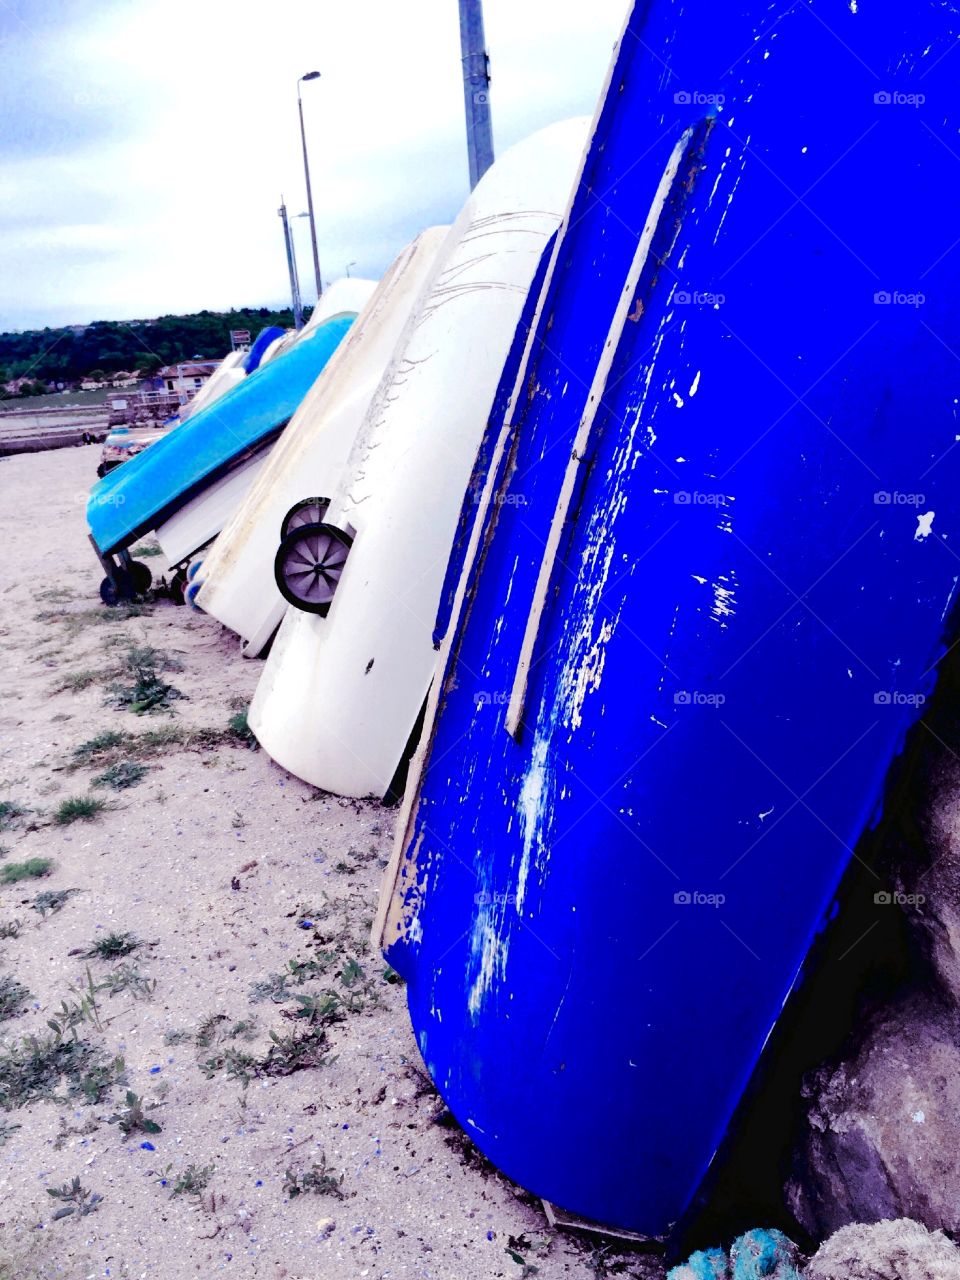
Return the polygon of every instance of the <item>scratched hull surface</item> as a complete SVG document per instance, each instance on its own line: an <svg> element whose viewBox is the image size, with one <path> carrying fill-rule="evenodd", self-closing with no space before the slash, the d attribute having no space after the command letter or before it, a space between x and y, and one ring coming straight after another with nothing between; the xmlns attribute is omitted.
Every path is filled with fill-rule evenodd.
<svg viewBox="0 0 960 1280"><path fill-rule="evenodd" d="M559 224L584 143L587 122L575 120L551 126L504 153L474 191L451 230L362 425L326 518L332 525L357 531L327 617L287 610L250 709L250 723L262 746L284 767L322 789L349 796L383 795L389 786L420 712L437 660L431 632L463 494L491 411L503 367L544 246Z"/></svg>
<svg viewBox="0 0 960 1280"><path fill-rule="evenodd" d="M86 511L90 530L100 551L108 555L169 520L174 513L233 467L241 464L277 436L324 369L357 314L340 307L336 285L327 292L317 310L323 317L313 328L305 329L281 356L261 367L146 451L105 476L92 490Z"/></svg>
<svg viewBox="0 0 960 1280"><path fill-rule="evenodd" d="M615 59L581 182L560 239L509 421L490 427L499 448L432 700L432 728L381 909L385 954L408 981L411 1016L424 1059L450 1107L488 1157L532 1191L591 1218L660 1237L688 1209L831 902L856 840L879 816L886 774L935 679L935 665L953 632L958 543L960 363L951 351L960 318L960 217L952 147L959 124L949 65L958 25L949 8L892 3L653 4L636 5Z"/></svg>
<svg viewBox="0 0 960 1280"><path fill-rule="evenodd" d="M362 310L352 330L281 435L268 460L203 561L197 576L202 583L195 603L241 636L247 657L259 654L281 621L288 605L275 585L274 566L283 518L297 501L314 496L330 497L336 490L349 450L445 235L447 228L431 228L404 250Z"/></svg>

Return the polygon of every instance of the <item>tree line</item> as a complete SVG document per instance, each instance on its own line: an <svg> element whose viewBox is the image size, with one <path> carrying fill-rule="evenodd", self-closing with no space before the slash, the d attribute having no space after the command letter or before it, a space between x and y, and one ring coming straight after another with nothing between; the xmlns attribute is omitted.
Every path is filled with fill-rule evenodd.
<svg viewBox="0 0 960 1280"><path fill-rule="evenodd" d="M293 316L290 309L275 310L264 307L235 309L225 312L204 311L187 315L166 315L155 319L125 322L99 321L89 325L0 333L0 387L18 378L29 378L31 391L47 390L48 384L73 384L97 372L105 378L122 371L140 370L149 377L162 366L194 358L219 359L230 350L230 330L250 330L253 338L265 326L293 327Z"/></svg>

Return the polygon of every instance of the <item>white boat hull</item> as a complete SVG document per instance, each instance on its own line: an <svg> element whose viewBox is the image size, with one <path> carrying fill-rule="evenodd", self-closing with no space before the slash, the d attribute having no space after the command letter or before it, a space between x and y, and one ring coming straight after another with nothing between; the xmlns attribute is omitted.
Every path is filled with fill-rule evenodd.
<svg viewBox="0 0 960 1280"><path fill-rule="evenodd" d="M348 796L384 795L406 747L436 667L432 633L447 562L464 495L505 362L541 254L564 214L586 139L587 121L568 121L545 130L505 153L473 192L441 250L430 283L367 414L326 519L341 529L355 529L355 539L327 616L287 610L249 712L249 721L261 744L277 762L319 788Z"/></svg>
<svg viewBox="0 0 960 1280"><path fill-rule="evenodd" d="M274 565L283 517L298 500L313 496L331 496L337 491L342 471L360 426L449 228L433 228L423 233L400 255L365 306L351 330L275 446L268 461L207 554L197 576L202 585L194 603L241 636L245 656L257 656L278 627L288 606L275 583Z"/></svg>

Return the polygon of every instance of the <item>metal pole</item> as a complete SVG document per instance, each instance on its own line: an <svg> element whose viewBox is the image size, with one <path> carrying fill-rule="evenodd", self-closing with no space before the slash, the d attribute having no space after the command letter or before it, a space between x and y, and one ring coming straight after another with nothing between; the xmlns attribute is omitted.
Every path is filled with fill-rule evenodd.
<svg viewBox="0 0 960 1280"><path fill-rule="evenodd" d="M316 287L318 301L322 295L322 281L318 250L315 219L305 131L303 108L300 85L303 80L310 80L319 78L320 72L312 72L299 79L297 85L298 103L307 199Z"/></svg>
<svg viewBox="0 0 960 1280"><path fill-rule="evenodd" d="M485 46L482 0L459 0L460 27L467 137L471 189L475 186L494 160L494 153L489 89L490 81L490 65Z"/></svg>
<svg viewBox="0 0 960 1280"><path fill-rule="evenodd" d="M295 328L299 331L303 326L303 313L293 241L285 204L282 197L282 202L278 212L283 224L284 236L290 282Z"/></svg>

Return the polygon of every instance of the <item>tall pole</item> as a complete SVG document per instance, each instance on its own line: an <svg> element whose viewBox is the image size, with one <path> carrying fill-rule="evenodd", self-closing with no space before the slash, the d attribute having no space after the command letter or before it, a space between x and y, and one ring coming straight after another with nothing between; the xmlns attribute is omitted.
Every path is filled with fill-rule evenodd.
<svg viewBox="0 0 960 1280"><path fill-rule="evenodd" d="M468 151L471 189L475 186L494 160L494 155L489 87L490 83L490 65L485 45L482 0L459 0L460 27Z"/></svg>
<svg viewBox="0 0 960 1280"><path fill-rule="evenodd" d="M291 290L292 304L296 331L303 327L303 313L293 241L285 203L281 196L281 204L278 213L282 220Z"/></svg>
<svg viewBox="0 0 960 1280"><path fill-rule="evenodd" d="M302 98L300 88L301 82L318 79L321 74L314 70L299 78L297 84L299 117L300 123L306 189L317 297L318 301L322 295L322 281L318 250L316 228L305 130Z"/></svg>

